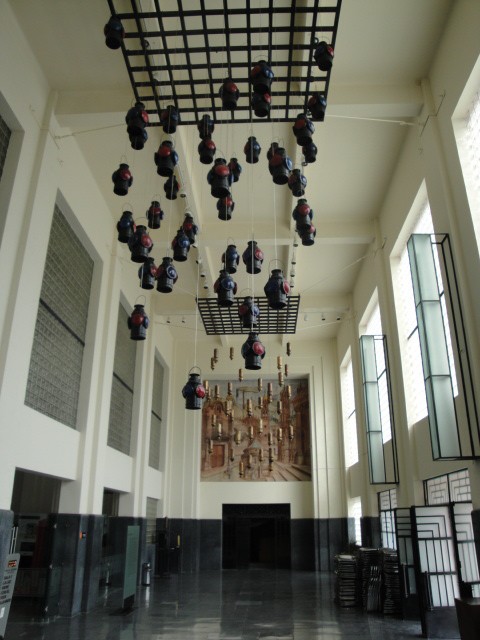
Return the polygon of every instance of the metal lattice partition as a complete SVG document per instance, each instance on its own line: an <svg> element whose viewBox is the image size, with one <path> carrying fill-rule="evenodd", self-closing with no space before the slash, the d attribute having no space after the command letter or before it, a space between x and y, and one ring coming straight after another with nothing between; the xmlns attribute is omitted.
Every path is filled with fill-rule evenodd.
<svg viewBox="0 0 480 640"><path fill-rule="evenodd" d="M2 175L6 159L7 152L10 140L11 135L11 131L5 121L0 117L0 180Z"/></svg>
<svg viewBox="0 0 480 640"><path fill-rule="evenodd" d="M220 307L216 298L198 298L197 303L201 318L207 335L218 335L247 334L251 331L251 327L243 328L239 314L239 307L242 303L242 299L236 299L231 307ZM270 308L266 297L255 298L255 303L260 311L256 331L261 334L294 334L296 330L300 300L300 296L288 296L286 309L274 310Z"/></svg>
<svg viewBox="0 0 480 640"><path fill-rule="evenodd" d="M122 21L125 33L122 51L135 99L144 103L154 126L159 124L159 112L170 103L180 111L182 124L196 124L206 111L217 121L250 122L253 118L250 100L249 72L256 61L269 60L275 74L272 90L272 108L269 117L262 120L288 121L294 119L297 113L303 113L312 91L322 92L327 98L331 72L319 71L313 56L318 42L323 40L334 46L342 0L300 2L296 0L269 0L261 5L248 0L151 0L148 11L141 8L139 0L130 0L131 11L124 11L126 0L107 0L111 13ZM241 92L236 111L222 111L219 89L225 77L231 77Z"/></svg>

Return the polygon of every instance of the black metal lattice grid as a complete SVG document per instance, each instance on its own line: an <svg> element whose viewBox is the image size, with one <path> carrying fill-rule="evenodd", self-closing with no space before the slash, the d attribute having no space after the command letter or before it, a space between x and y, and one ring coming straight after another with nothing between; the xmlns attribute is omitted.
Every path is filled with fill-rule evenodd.
<svg viewBox="0 0 480 640"><path fill-rule="evenodd" d="M154 10L141 10L139 0L130 0L131 12L122 11L121 0L107 0L111 13L121 20L126 32L122 50L135 99L144 103L150 116L150 125L159 125L159 112L169 104L174 104L180 112L182 124L196 124L204 113L212 115L215 122L290 121L299 113L304 112L312 91L323 92L327 98L331 72L320 72L313 57L317 42L324 40L335 46L341 4L341 0L311 0L307 6L296 0L268 0L268 6L257 0L153 0ZM272 86L272 108L268 118L261 119L254 117L250 102L249 72L255 62L262 59L269 61L275 74ZM238 86L240 97L236 111L222 111L219 89L225 77L231 77Z"/></svg>
<svg viewBox="0 0 480 640"><path fill-rule="evenodd" d="M198 298L197 303L201 318L207 335L218 335L247 334L251 331L251 327L243 328L238 311L243 300L236 298L233 305L229 307L220 307L216 298ZM255 298L255 303L259 308L260 312L257 324L257 332L261 334L295 334L300 302L300 296L287 296L287 306L281 310L272 310L266 297Z"/></svg>
<svg viewBox="0 0 480 640"><path fill-rule="evenodd" d="M6 159L7 152L10 140L11 135L11 131L5 121L0 117L0 179L1 179Z"/></svg>

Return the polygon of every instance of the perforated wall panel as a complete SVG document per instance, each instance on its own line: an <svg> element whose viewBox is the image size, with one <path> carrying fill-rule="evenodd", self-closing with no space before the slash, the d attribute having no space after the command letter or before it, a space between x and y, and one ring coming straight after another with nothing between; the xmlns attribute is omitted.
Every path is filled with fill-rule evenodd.
<svg viewBox="0 0 480 640"><path fill-rule="evenodd" d="M119 310L117 326L116 341L110 410L109 427L107 445L125 454L130 455L132 413L136 349L136 342L130 339L127 325L128 315L121 304Z"/></svg>
<svg viewBox="0 0 480 640"><path fill-rule="evenodd" d="M58 207L54 211L35 329L25 401L26 405L72 428L76 428L77 413L91 284L93 272L93 261L75 234Z"/></svg>

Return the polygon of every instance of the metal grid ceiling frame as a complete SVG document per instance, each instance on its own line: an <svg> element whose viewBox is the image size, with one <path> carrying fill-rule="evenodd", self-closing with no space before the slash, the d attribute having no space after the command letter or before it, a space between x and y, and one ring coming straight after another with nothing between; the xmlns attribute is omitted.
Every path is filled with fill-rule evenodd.
<svg viewBox="0 0 480 640"><path fill-rule="evenodd" d="M243 303L242 299L236 298L234 304L230 307L220 307L216 298L197 298L197 304L204 326L207 335L217 335L248 334L252 329L243 327L238 312L239 306ZM255 297L255 304L259 307L260 313L257 323L256 332L263 334L294 334L296 330L300 300L300 296L287 296L287 306L282 310L274 310L270 308L266 297Z"/></svg>
<svg viewBox="0 0 480 640"><path fill-rule="evenodd" d="M149 10L141 9L140 0L130 0L131 12L121 11L127 5L126 0L107 0L111 13L121 20L126 32L122 49L135 100L144 103L152 126L159 126L159 112L169 104L174 104L180 113L181 123L185 125L196 124L204 113L209 113L216 122L290 121L299 113L304 113L308 99L313 91L322 92L327 98L331 72L320 72L313 56L317 43L323 39L335 47L341 0L311 0L308 5L296 0L268 0L268 8L252 0L162 0L151 0ZM262 119L254 117L250 102L251 88L249 82L250 68L261 59L269 61L275 74L272 86L272 105L270 116ZM226 77L231 77L241 92L236 111L223 111L219 94L220 85Z"/></svg>

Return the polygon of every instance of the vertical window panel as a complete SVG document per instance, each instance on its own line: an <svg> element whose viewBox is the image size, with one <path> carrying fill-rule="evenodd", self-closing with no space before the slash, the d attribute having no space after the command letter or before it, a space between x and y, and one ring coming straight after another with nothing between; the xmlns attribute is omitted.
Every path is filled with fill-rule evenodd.
<svg viewBox="0 0 480 640"><path fill-rule="evenodd" d="M354 390L353 369L350 356L348 361L341 369L341 387L344 433L345 465L348 469L359 461L358 453L357 429Z"/></svg>
<svg viewBox="0 0 480 640"><path fill-rule="evenodd" d="M370 483L377 484L394 483L398 482L398 468L395 439L392 427L393 423L391 405L389 376L388 372L385 336L362 335L360 339L360 351L361 355L367 437L367 448L370 477ZM384 446L391 438L391 443L388 447Z"/></svg>
<svg viewBox="0 0 480 640"><path fill-rule="evenodd" d="M412 234L407 244L410 259L423 371L426 393L433 459L470 459L480 455L480 424L473 384L469 352L455 270L448 234ZM455 363L459 366L460 378L455 375ZM451 317L451 328L447 314L447 306ZM449 287L444 291L443 278ZM457 380L461 383L460 391Z"/></svg>

